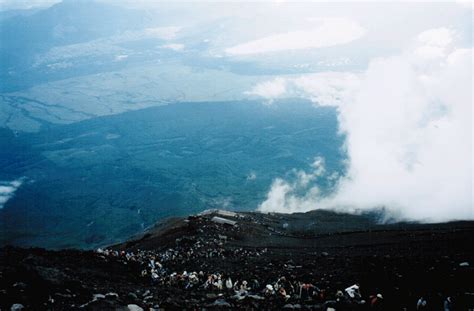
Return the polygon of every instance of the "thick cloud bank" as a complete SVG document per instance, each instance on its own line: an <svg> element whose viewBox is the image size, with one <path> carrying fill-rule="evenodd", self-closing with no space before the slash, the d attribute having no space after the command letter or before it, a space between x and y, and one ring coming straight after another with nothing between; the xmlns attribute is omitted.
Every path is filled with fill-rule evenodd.
<svg viewBox="0 0 474 311"><path fill-rule="evenodd" d="M298 93L312 99L319 104L338 106L340 130L347 135L346 145L349 163L347 174L339 179L332 195L323 197L315 186L309 186L300 180L295 181L275 180L266 199L258 209L262 211L294 212L322 208L356 210L383 207L402 218L426 221L474 218L472 173L473 164L472 103L472 64L473 50L454 47L456 34L447 28L428 30L417 37L412 48L401 55L372 60L364 73L357 75L337 73L312 75L298 78L281 78L275 81L276 87L272 88L271 81L256 87L250 92L271 99L277 95ZM328 178L328 174L313 165L314 171L308 173L313 179Z"/></svg>

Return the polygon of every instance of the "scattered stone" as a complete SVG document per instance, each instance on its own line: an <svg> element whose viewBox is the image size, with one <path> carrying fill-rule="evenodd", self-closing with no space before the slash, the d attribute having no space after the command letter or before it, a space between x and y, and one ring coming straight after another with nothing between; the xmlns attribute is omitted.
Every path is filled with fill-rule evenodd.
<svg viewBox="0 0 474 311"><path fill-rule="evenodd" d="M47 282L48 282L55 286L61 286L67 281L67 277L66 274L59 269L57 268L53 268L40 266L36 266L35 269L37 273L41 278Z"/></svg>
<svg viewBox="0 0 474 311"><path fill-rule="evenodd" d="M216 299L218 300L214 301L213 305L216 306L227 307L231 307L231 305L223 299Z"/></svg>
<svg viewBox="0 0 474 311"><path fill-rule="evenodd" d="M94 294L93 296L93 300L105 299L106 297L105 295L101 294Z"/></svg>
<svg viewBox="0 0 474 311"><path fill-rule="evenodd" d="M247 295L247 297L257 300L263 300L264 298L264 297L257 295Z"/></svg>
<svg viewBox="0 0 474 311"><path fill-rule="evenodd" d="M119 295L118 294L113 292L110 292L106 294L105 297L105 298L110 299L118 299L119 297Z"/></svg>
<svg viewBox="0 0 474 311"><path fill-rule="evenodd" d="M135 293L131 292L129 292L127 296L127 297L131 299L136 300L138 299L138 297Z"/></svg>
<svg viewBox="0 0 474 311"><path fill-rule="evenodd" d="M206 298L210 299L214 299L217 298L217 295L213 293L207 293L206 296Z"/></svg>
<svg viewBox="0 0 474 311"><path fill-rule="evenodd" d="M74 296L70 294L56 293L55 292L54 296L59 297L66 298L70 298Z"/></svg>
<svg viewBox="0 0 474 311"><path fill-rule="evenodd" d="M144 309L139 306L135 304L131 304L127 305L128 310L131 311L144 311Z"/></svg>
<svg viewBox="0 0 474 311"><path fill-rule="evenodd" d="M23 264L30 268L36 278L36 266L47 266L41 270L40 277L47 276L49 282L62 279L66 282L58 294L53 286L39 306L49 307L53 305L45 300L49 297L55 297L57 308L68 307L72 309L78 308L80 304L93 298L90 302L80 307L90 309L146 310L163 308L237 308L261 309L312 310L339 310L338 302L322 299L319 305L309 298L316 295L320 289L328 290L326 297L333 297L332 289L345 286L345 276L339 274L354 265L352 256L339 255L338 249L327 248L329 252L312 252L313 257L326 257L320 263L336 268L323 273L316 268L319 264L305 258L281 254L279 250L245 247L240 247L224 242L228 239L238 243L237 227L227 227L224 231L222 225L211 223L209 216L207 225L195 224L203 227L205 236L196 238L185 236L176 240L180 245L173 245L174 238L170 240L169 247L158 250L105 250L98 256L94 254L93 264L100 262L99 270L106 264L107 270L101 270L98 279L91 275L90 281L80 281L72 275L78 269L70 269L58 264L58 270L49 268L50 264L44 259ZM439 267L446 263L450 266L469 272L470 263L461 261L453 256L444 256L442 260L434 259L436 264L428 260L422 271L439 271ZM389 268L400 261L386 261L385 250L378 255L366 255L368 268L376 270L382 267ZM13 286L16 294L23 288L29 289L36 282L20 274ZM85 254L68 262L67 265L81 267L90 254ZM104 272L119 271L124 275L110 274L114 282L99 283ZM400 288L392 285L384 294L389 302L391 291L400 292ZM29 307L32 301L22 298L30 292L26 292L17 299ZM110 292L106 294L106 289L110 290L119 284L121 288L121 294ZM393 275L403 284L406 280L394 269ZM6 290L0 289L0 299L9 294ZM131 281L124 284L119 283L126 277ZM192 219L193 224L204 220ZM416 257L419 264L424 257ZM357 303L362 305L365 301L358 299ZM241 265L234 268L234 261ZM462 259L471 261L467 255ZM128 267L119 268L128 262ZM401 263L401 272L406 263ZM68 271L64 278L61 273ZM227 264L219 265L229 259ZM73 291L63 288L69 286ZM278 292L281 287L284 294ZM466 297L474 293L465 293ZM284 296L291 299L282 300ZM58 260L54 256L54 264ZM231 285L227 286L227 278ZM159 302L160 306L153 306ZM225 232L226 236L219 234Z"/></svg>
<svg viewBox="0 0 474 311"><path fill-rule="evenodd" d="M26 284L22 282L17 282L13 284L14 289L15 288L19 288L17 289L23 290L27 288L27 284Z"/></svg>
<svg viewBox="0 0 474 311"><path fill-rule="evenodd" d="M17 311L24 310L24 306L22 304L16 303L17 304L13 304L10 309L12 311Z"/></svg>

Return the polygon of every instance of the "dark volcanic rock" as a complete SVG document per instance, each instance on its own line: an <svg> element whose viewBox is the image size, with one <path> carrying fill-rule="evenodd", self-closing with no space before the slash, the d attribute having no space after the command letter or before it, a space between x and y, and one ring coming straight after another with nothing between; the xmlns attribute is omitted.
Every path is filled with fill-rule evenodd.
<svg viewBox="0 0 474 311"><path fill-rule="evenodd" d="M309 224L314 222L327 229L326 218L338 228L342 228L346 216L338 214L316 213L289 215L246 213L219 215L215 212L183 219L177 218L158 224L141 237L96 252L72 250L54 251L35 249L5 248L1 250L0 275L0 309L7 310L20 303L27 310L139 310L187 308L191 309L326 310L330 307L338 310L414 310L418 299L423 295L435 310L441 309L445 299L450 296L456 310L466 310L474 307L474 269L470 263L474 262L474 222L465 222L425 225L415 224L373 225L353 231L312 228ZM358 282L361 297L352 299L345 289ZM214 216L234 221L236 225L215 220ZM283 223L288 223L293 230L283 230Z"/></svg>

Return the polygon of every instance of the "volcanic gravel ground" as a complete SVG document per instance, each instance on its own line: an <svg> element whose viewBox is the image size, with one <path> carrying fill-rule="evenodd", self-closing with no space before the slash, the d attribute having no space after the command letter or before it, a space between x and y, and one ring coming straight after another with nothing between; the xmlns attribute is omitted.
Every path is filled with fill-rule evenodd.
<svg viewBox="0 0 474 311"><path fill-rule="evenodd" d="M211 220L216 214L170 219L157 225L143 235L125 243L109 247L106 253L102 252L71 250L50 251L42 249L25 249L9 247L1 249L0 278L0 310L9 310L14 303L22 304L26 310L131 310L136 305L146 310L150 308L179 309L217 309L224 308L264 310L289 309L325 310L331 305L336 310L372 310L368 302L370 295L383 294L383 299L377 310L416 310L417 299L422 295L428 299L429 310L442 310L443 301L448 295L454 299L454 310L474 310L474 222L458 222L426 225L414 224L378 225L366 230L319 231L288 228L306 219L317 218L324 223L325 214L269 215L254 213L240 213L234 217L221 217L236 220L237 226L216 223ZM287 300L277 294L265 296L262 291L266 284L274 284L281 276L293 284L313 284L322 291L322 295L301 298L293 292ZM253 297L236 298L233 290L210 288L204 288L201 283L210 274L221 274L224 280L229 276L235 281L258 281L261 287L248 290ZM343 290L355 283L359 283L364 304L349 303L347 299L337 302L336 291ZM155 256L162 265L160 280L152 284L150 275L141 276L151 257ZM176 271L181 276L185 270L189 273L202 271L203 279L196 285L186 288L186 278L170 280L169 275ZM344 221L345 215L339 214L339 223ZM290 223L286 229L284 223Z"/></svg>

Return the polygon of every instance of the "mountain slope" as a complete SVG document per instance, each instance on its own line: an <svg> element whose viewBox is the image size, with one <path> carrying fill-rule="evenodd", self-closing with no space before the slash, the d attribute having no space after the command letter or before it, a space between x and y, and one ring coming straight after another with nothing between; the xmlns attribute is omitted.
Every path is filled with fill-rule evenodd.
<svg viewBox="0 0 474 311"><path fill-rule="evenodd" d="M384 295L379 310L414 310L418 298L423 295L436 310L441 307L443 298L451 296L460 311L474 306L472 279L474 275L474 269L470 266L474 259L474 247L471 242L474 234L474 222L462 222L426 225L418 224L376 225L376 214L357 216L320 211L296 215L221 212L211 211L200 215L163 221L136 239L95 252L68 250L54 252L37 249L6 248L2 250L1 308L8 308L15 303L20 303L28 308L36 310L51 308L58 310L141 310L136 308L191 308L195 309L250 308L263 310L288 309L327 310L328 306L340 310L371 310L369 296L378 293ZM360 284L362 298L366 303L343 296L336 296L337 291L356 283ZM218 289L219 274L224 282L230 277L233 283L239 281L235 289ZM328 230L301 230L301 226L315 221L322 227L327 226ZM268 284L274 289L284 288L288 297L266 290ZM218 223L214 217L229 220L236 221L236 226ZM346 224L348 231L332 231L330 227L343 228ZM207 288L206 281L210 278L213 282Z"/></svg>

